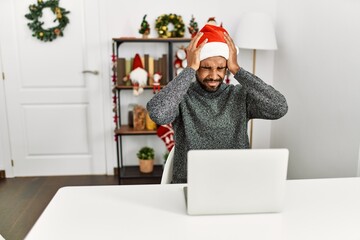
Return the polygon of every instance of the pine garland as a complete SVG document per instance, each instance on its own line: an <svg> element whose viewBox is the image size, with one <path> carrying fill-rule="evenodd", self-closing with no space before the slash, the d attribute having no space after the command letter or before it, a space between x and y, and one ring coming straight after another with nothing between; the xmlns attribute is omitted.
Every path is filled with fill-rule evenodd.
<svg viewBox="0 0 360 240"><path fill-rule="evenodd" d="M185 29L185 25L180 15L172 14L164 14L160 16L156 19L156 23L155 28L157 31L160 38L171 38L184 37ZM173 24L174 28L171 32L168 27L169 24Z"/></svg>
<svg viewBox="0 0 360 240"><path fill-rule="evenodd" d="M45 2L42 0L38 0L36 4L31 4L29 7L30 12L24 16L31 21L27 24L33 32L32 36L37 38L42 41L51 41L55 39L59 36L63 36L63 32L66 26L70 22L66 15L71 12L65 10L64 8L59 7L59 0L49 0ZM58 22L57 26L45 29L41 26L45 23L38 20L42 17L42 10L47 7L51 9L52 12L56 15L56 19L53 20Z"/></svg>

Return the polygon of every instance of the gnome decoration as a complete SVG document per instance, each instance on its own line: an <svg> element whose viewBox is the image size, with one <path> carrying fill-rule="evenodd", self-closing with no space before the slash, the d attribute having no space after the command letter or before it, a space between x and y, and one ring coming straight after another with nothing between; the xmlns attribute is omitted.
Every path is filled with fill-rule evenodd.
<svg viewBox="0 0 360 240"><path fill-rule="evenodd" d="M141 94L144 90L143 89L144 86L146 86L148 77L148 73L143 67L141 59L139 54L136 54L134 58L132 70L129 74L129 77L132 83L133 87L133 92L135 96L137 96Z"/></svg>
<svg viewBox="0 0 360 240"><path fill-rule="evenodd" d="M158 93L160 90L160 81L162 78L162 74L158 72L154 74L153 79L154 80L153 85L153 92L155 95L157 89Z"/></svg>
<svg viewBox="0 0 360 240"><path fill-rule="evenodd" d="M157 133L158 137L160 137L164 142L169 152L170 152L174 145L175 145L173 136L174 134L174 132L171 124L167 124L165 125L160 125L157 129Z"/></svg>
<svg viewBox="0 0 360 240"><path fill-rule="evenodd" d="M211 17L207 20L207 24L213 25L217 26L217 21L216 23L215 17Z"/></svg>

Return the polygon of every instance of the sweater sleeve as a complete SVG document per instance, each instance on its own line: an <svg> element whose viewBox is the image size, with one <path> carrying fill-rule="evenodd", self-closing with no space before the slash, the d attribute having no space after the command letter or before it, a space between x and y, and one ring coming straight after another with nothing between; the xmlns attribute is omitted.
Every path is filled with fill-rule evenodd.
<svg viewBox="0 0 360 240"><path fill-rule="evenodd" d="M160 125L171 123L178 116L179 112L179 105L183 98L189 88L192 79L194 79L196 71L194 69L187 67L178 75L171 81L159 92L153 96L147 104L147 109L149 113L151 119L156 123Z"/></svg>
<svg viewBox="0 0 360 240"><path fill-rule="evenodd" d="M267 84L258 77L245 70L241 68L235 75L234 78L246 89L247 95L247 114L249 119L255 118L270 119L278 119L285 115L288 111L288 107L287 102L284 96L278 91L271 86Z"/></svg>

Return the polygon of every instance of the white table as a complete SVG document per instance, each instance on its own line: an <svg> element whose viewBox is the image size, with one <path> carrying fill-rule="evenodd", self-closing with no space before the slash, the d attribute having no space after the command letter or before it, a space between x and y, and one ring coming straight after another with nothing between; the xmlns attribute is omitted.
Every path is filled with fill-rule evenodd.
<svg viewBox="0 0 360 240"><path fill-rule="evenodd" d="M333 239L340 240L360 239L360 178L341 178L337 179L291 180L287 182L286 204L283 212L275 214L259 214L204 216L187 216L182 184L161 185L105 186L77 187L66 187L59 190L49 204L28 235L26 240L87 239L156 239L160 240L193 239L214 239L218 240L245 239L270 239L329 240Z"/></svg>

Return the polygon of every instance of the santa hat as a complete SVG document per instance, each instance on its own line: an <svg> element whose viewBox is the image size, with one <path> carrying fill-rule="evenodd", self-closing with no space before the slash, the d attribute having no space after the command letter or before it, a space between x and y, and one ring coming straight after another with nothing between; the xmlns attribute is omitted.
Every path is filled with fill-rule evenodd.
<svg viewBox="0 0 360 240"><path fill-rule="evenodd" d="M229 49L227 44L224 38L224 32L228 33L227 32L224 28L211 24L207 24L199 31L204 33L200 39L198 43L199 46L206 38L209 41L205 44L201 50L200 55L200 61L210 57L221 56L225 58L227 60L229 56Z"/></svg>

